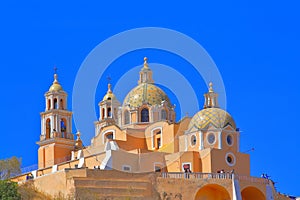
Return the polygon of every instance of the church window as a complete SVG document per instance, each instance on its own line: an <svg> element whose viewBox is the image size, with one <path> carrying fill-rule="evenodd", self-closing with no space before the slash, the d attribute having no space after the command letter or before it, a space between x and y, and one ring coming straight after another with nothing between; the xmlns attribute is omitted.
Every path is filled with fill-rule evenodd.
<svg viewBox="0 0 300 200"><path fill-rule="evenodd" d="M227 135L227 136L226 140L228 145L231 146L233 143L233 138L231 134Z"/></svg>
<svg viewBox="0 0 300 200"><path fill-rule="evenodd" d="M161 118L162 120L166 120L167 118L167 113L165 109L161 110Z"/></svg>
<svg viewBox="0 0 300 200"><path fill-rule="evenodd" d="M112 117L112 112L110 106L107 110L107 115L108 117Z"/></svg>
<svg viewBox="0 0 300 200"><path fill-rule="evenodd" d="M65 119L61 119L61 132L66 132L66 121L65 123L66 120Z"/></svg>
<svg viewBox="0 0 300 200"><path fill-rule="evenodd" d="M124 115L124 124L129 124L130 122L130 114L128 110L125 110Z"/></svg>
<svg viewBox="0 0 300 200"><path fill-rule="evenodd" d="M196 144L197 140L195 135L192 135L191 138L191 145L194 146Z"/></svg>
<svg viewBox="0 0 300 200"><path fill-rule="evenodd" d="M131 166L127 165L122 165L122 169L123 171L127 171L130 172L131 170Z"/></svg>
<svg viewBox="0 0 300 200"><path fill-rule="evenodd" d="M149 122L149 110L147 108L143 108L145 109L142 109L141 114L141 122Z"/></svg>
<svg viewBox="0 0 300 200"><path fill-rule="evenodd" d="M54 100L54 109L58 109L58 103L56 97Z"/></svg>
<svg viewBox="0 0 300 200"><path fill-rule="evenodd" d="M60 99L60 108L63 109L64 109L65 105L64 107L64 103L63 99Z"/></svg>
<svg viewBox="0 0 300 200"><path fill-rule="evenodd" d="M106 137L107 139L112 140L113 138L113 134L111 133L109 134L107 134Z"/></svg>
<svg viewBox="0 0 300 200"><path fill-rule="evenodd" d="M207 139L208 143L212 145L213 144L215 143L215 137L214 133L209 133L207 137Z"/></svg>
<svg viewBox="0 0 300 200"><path fill-rule="evenodd" d="M46 139L49 139L50 138L51 126L51 121L52 120L48 119L46 121Z"/></svg>
<svg viewBox="0 0 300 200"><path fill-rule="evenodd" d="M226 163L230 166L234 166L236 162L236 159L233 153L230 152L225 155L225 159Z"/></svg>
<svg viewBox="0 0 300 200"><path fill-rule="evenodd" d="M47 110L50 110L51 108L51 101L52 100L48 99L47 108Z"/></svg>
<svg viewBox="0 0 300 200"><path fill-rule="evenodd" d="M103 107L102 110L101 115L102 115L101 119L104 119L105 115L105 109Z"/></svg>

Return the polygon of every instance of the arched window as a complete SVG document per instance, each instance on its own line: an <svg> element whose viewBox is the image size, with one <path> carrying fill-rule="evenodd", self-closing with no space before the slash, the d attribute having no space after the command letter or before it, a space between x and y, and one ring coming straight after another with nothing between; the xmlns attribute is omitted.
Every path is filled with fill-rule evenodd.
<svg viewBox="0 0 300 200"><path fill-rule="evenodd" d="M60 126L61 132L67 132L67 124L66 119L61 119L60 122Z"/></svg>
<svg viewBox="0 0 300 200"><path fill-rule="evenodd" d="M101 115L102 115L101 117L102 121L105 117L105 109L103 107L102 110Z"/></svg>
<svg viewBox="0 0 300 200"><path fill-rule="evenodd" d="M54 106L54 109L58 109L58 103L56 97L54 100L54 104L53 102Z"/></svg>
<svg viewBox="0 0 300 200"><path fill-rule="evenodd" d="M141 110L141 122L149 122L149 110L146 108L145 108Z"/></svg>
<svg viewBox="0 0 300 200"><path fill-rule="evenodd" d="M112 117L112 112L110 106L107 110L107 117Z"/></svg>
<svg viewBox="0 0 300 200"><path fill-rule="evenodd" d="M46 121L46 139L49 139L50 138L51 126L51 121L52 120L48 119Z"/></svg>
<svg viewBox="0 0 300 200"><path fill-rule="evenodd" d="M166 120L167 118L167 113L165 109L162 109L161 112L161 118L162 120Z"/></svg>
<svg viewBox="0 0 300 200"><path fill-rule="evenodd" d="M130 122L130 114L128 110L127 109L124 113L124 124L129 124Z"/></svg>

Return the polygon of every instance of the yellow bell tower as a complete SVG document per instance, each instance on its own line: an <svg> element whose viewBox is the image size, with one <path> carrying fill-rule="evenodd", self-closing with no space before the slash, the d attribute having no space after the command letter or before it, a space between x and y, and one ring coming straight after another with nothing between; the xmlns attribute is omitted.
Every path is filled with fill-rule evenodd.
<svg viewBox="0 0 300 200"><path fill-rule="evenodd" d="M70 160L71 156L71 151L75 150L75 141L72 132L72 112L67 110L67 93L63 89L58 80L58 76L55 70L53 83L45 94L46 106L45 111L41 113L41 130L40 141L36 142L40 146L38 152L38 165L39 169L49 167L65 161Z"/></svg>

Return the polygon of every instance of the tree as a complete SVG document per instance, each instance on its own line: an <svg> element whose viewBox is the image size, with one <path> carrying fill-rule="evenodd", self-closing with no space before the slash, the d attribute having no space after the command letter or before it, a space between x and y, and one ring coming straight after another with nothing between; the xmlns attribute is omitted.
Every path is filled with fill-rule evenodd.
<svg viewBox="0 0 300 200"><path fill-rule="evenodd" d="M17 183L9 181L10 180L0 180L0 199L3 200L20 200L21 198L21 196L18 191L18 187Z"/></svg>
<svg viewBox="0 0 300 200"><path fill-rule="evenodd" d="M0 160L0 180L6 180L13 176L15 176L21 173L21 159L14 156L12 158L4 159L5 160Z"/></svg>

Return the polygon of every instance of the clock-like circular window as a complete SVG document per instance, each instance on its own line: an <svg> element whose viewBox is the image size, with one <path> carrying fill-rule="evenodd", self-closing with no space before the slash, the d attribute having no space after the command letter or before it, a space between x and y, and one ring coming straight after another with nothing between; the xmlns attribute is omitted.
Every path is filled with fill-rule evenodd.
<svg viewBox="0 0 300 200"><path fill-rule="evenodd" d="M233 153L229 152L231 153L227 153L225 156L225 160L226 162L229 166L234 166L236 162L236 159Z"/></svg>
<svg viewBox="0 0 300 200"><path fill-rule="evenodd" d="M196 145L197 139L195 135L192 135L191 138L191 144L192 146Z"/></svg>
<svg viewBox="0 0 300 200"><path fill-rule="evenodd" d="M233 137L230 133L228 136L227 134L226 140L228 145L231 146L233 145Z"/></svg>
<svg viewBox="0 0 300 200"><path fill-rule="evenodd" d="M207 137L207 140L209 144L214 144L215 142L215 134L213 133L209 133Z"/></svg>

